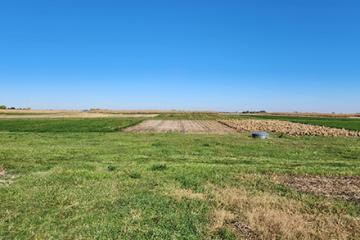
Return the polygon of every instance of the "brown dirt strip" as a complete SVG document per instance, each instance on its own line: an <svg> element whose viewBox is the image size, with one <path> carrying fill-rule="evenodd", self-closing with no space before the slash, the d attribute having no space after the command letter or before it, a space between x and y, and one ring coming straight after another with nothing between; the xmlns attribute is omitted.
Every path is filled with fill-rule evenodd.
<svg viewBox="0 0 360 240"><path fill-rule="evenodd" d="M297 136L333 136L360 137L360 132L334 128L304 124L285 121L275 120L254 120L224 120L218 121L225 125L238 131L265 131L281 133Z"/></svg>
<svg viewBox="0 0 360 240"><path fill-rule="evenodd" d="M146 120L139 124L125 129L122 131L129 132L169 132L192 133L211 133L216 134L237 133L234 129L228 127L216 121L208 120Z"/></svg>

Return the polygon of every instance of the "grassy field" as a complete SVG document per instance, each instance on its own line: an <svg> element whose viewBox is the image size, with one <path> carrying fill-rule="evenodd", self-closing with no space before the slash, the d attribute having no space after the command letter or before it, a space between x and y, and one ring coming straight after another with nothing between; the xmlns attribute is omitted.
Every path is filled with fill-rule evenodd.
<svg viewBox="0 0 360 240"><path fill-rule="evenodd" d="M0 239L214 239L240 239L246 237L289 239L360 239L360 204L354 201L302 192L278 182L278 177L315 175L326 176L360 176L360 140L356 138L344 138L272 136L269 140L263 141L250 138L247 133L223 135L198 135L169 133L157 134L150 133L142 134L118 132L121 128L138 123L139 119L55 119L38 120L0 120L0 167L6 171L6 175L0 177ZM179 117L183 119L196 118L195 114ZM163 116L169 120L180 116ZM201 115L201 119L217 117Z"/></svg>
<svg viewBox="0 0 360 240"><path fill-rule="evenodd" d="M67 119L62 118L58 119L0 119L0 132L113 132L118 131L125 127L139 123L142 120L138 118L129 118L125 119L111 118L87 119Z"/></svg>

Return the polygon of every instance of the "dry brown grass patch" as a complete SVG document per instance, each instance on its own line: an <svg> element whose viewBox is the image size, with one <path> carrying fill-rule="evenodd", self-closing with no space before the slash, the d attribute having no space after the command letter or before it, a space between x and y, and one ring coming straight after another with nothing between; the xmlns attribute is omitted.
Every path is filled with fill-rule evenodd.
<svg viewBox="0 0 360 240"><path fill-rule="evenodd" d="M296 189L303 192L309 192L318 195L323 195L328 197L332 197L341 198L346 200L350 200L360 204L360 176L350 176L336 177L314 176L280 176L275 178L274 177L275 182L287 185Z"/></svg>
<svg viewBox="0 0 360 240"><path fill-rule="evenodd" d="M261 239L356 239L360 237L360 219L345 215L339 215L328 213L324 214L320 213L316 214L307 212L305 205L301 201L290 199L270 193L262 192L251 192L243 188L213 188L212 195L219 209L225 209L233 214L234 219L231 223L245 238L256 238L257 235ZM215 212L214 217L218 219L213 221L221 224L221 214Z"/></svg>
<svg viewBox="0 0 360 240"><path fill-rule="evenodd" d="M142 218L142 214L141 210L137 209L131 209L130 214L132 220L141 220Z"/></svg>
<svg viewBox="0 0 360 240"><path fill-rule="evenodd" d="M213 214L213 218L212 229L215 230L222 228L224 224L230 222L228 221L232 221L235 219L235 215L231 212L224 209L216 209Z"/></svg>
<svg viewBox="0 0 360 240"><path fill-rule="evenodd" d="M6 172L4 167L2 166L0 166L0 177L1 177L5 176Z"/></svg>

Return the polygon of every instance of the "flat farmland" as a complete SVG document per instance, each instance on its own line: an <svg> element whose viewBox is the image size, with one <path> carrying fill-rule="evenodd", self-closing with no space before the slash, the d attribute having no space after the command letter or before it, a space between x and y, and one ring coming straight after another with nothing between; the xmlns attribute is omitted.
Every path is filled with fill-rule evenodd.
<svg viewBox="0 0 360 240"><path fill-rule="evenodd" d="M141 112L142 111L137 112L113 111L115 112L105 111L102 112L98 111L86 111L64 110L5 110L0 110L0 119L59 119L68 118L73 119L79 118L83 119L88 118L130 118L128 117L135 118L149 118L159 116L155 113Z"/></svg>
<svg viewBox="0 0 360 240"><path fill-rule="evenodd" d="M280 116L265 115L261 116L252 116L252 117L257 119L276 120L280 120L293 122L313 125L330 127L334 128L338 128L342 129L343 128L349 130L360 131L360 119L357 115L344 118L344 117L322 117L300 116Z"/></svg>
<svg viewBox="0 0 360 240"><path fill-rule="evenodd" d="M220 120L219 122L238 131L245 131L249 132L254 131L266 131L273 132L290 135L299 136L303 136L307 135L312 136L331 136L360 137L360 131L354 131L343 129L314 125L293 122L278 120L266 120L250 119L245 120Z"/></svg>
<svg viewBox="0 0 360 240"><path fill-rule="evenodd" d="M225 116L214 114L160 114L153 118L120 118L0 119L0 239L229 239L360 239L360 137L293 136L285 133L280 137L274 133L270 139L264 140L250 138L248 131L239 131L232 134L235 130L217 122ZM232 120L243 116L230 116Z"/></svg>
<svg viewBox="0 0 360 240"><path fill-rule="evenodd" d="M211 120L147 120L139 124L123 130L126 132L168 132L191 133L204 133L217 134L236 133L236 130L233 129L222 124L217 121Z"/></svg>

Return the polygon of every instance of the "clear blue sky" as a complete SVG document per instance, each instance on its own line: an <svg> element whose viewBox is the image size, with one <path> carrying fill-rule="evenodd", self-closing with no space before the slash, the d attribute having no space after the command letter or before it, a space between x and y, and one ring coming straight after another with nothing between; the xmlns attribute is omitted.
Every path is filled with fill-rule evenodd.
<svg viewBox="0 0 360 240"><path fill-rule="evenodd" d="M19 107L80 109L93 107L123 109L164 109L237 111L242 110L345 112L360 112L360 1L356 0L221 0L132 0L124 1L96 0L1 0L0 5L0 104Z"/></svg>

